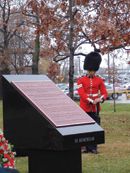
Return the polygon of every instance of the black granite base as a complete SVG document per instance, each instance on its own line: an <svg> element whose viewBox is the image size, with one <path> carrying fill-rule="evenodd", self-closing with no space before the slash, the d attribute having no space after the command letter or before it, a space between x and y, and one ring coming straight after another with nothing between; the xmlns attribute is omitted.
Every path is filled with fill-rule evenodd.
<svg viewBox="0 0 130 173"><path fill-rule="evenodd" d="M29 153L29 173L80 173L82 172L81 155L81 150L79 147L78 149L68 150L60 151L42 150L30 150Z"/></svg>

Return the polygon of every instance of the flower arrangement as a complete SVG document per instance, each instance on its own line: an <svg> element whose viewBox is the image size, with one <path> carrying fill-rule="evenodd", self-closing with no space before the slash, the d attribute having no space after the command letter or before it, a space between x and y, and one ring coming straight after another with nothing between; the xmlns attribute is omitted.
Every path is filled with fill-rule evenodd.
<svg viewBox="0 0 130 173"><path fill-rule="evenodd" d="M12 152L12 147L14 147L10 144L8 142L3 136L3 134L0 128L0 166L6 167L9 168L14 168L15 162L14 156L15 158L15 152Z"/></svg>

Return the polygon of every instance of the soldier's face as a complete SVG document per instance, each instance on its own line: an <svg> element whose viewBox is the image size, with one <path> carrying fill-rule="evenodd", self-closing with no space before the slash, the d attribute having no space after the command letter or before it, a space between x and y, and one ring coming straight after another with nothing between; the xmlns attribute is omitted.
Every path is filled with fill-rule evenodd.
<svg viewBox="0 0 130 173"><path fill-rule="evenodd" d="M95 73L95 71L87 71L89 76L92 77L94 77Z"/></svg>

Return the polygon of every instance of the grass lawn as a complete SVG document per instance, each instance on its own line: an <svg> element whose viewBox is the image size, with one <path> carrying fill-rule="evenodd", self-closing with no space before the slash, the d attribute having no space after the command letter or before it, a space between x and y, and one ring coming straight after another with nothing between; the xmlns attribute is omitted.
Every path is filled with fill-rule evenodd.
<svg viewBox="0 0 130 173"><path fill-rule="evenodd" d="M101 118L101 126L105 131L105 144L98 145L98 149L101 153L97 155L89 154L82 154L82 172L85 173L126 173L130 172L130 104L116 104L116 112L113 112L114 108L113 109L113 104L109 103L105 103L100 106L102 106L102 110L100 114Z"/></svg>
<svg viewBox="0 0 130 173"><path fill-rule="evenodd" d="M129 173L130 171L130 104L116 104L116 112L112 111L114 110L113 105L112 103L103 103L102 105L101 103L102 111L100 112L101 120L101 126L105 131L105 144L102 144L98 145L98 149L101 153L97 155L91 154L92 153L82 154L82 173ZM16 169L17 169L22 173L28 173L28 157L17 157L16 160ZM3 126L2 107L2 103L0 100L0 127L2 130ZM79 104L79 102L76 103Z"/></svg>

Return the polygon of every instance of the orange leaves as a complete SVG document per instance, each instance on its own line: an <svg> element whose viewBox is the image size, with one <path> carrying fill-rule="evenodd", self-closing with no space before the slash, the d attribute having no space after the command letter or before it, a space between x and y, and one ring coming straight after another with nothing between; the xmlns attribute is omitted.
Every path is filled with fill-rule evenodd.
<svg viewBox="0 0 130 173"><path fill-rule="evenodd" d="M128 35L124 34L120 36L124 39L127 39L128 37Z"/></svg>
<svg viewBox="0 0 130 173"><path fill-rule="evenodd" d="M125 123L125 121L123 120L118 120L119 125L120 124Z"/></svg>
<svg viewBox="0 0 130 173"><path fill-rule="evenodd" d="M47 75L52 81L56 83L61 80L60 73L60 64L59 64L55 62L53 62L51 61L48 68L47 73Z"/></svg>
<svg viewBox="0 0 130 173"><path fill-rule="evenodd" d="M45 4L42 0L41 2L41 6L44 7Z"/></svg>
<svg viewBox="0 0 130 173"><path fill-rule="evenodd" d="M61 9L64 13L66 11L67 5L65 2L62 2L60 6Z"/></svg>
<svg viewBox="0 0 130 173"><path fill-rule="evenodd" d="M122 134L125 136L130 136L127 134Z"/></svg>
<svg viewBox="0 0 130 173"><path fill-rule="evenodd" d="M100 20L97 25L97 26L100 30L100 34L101 32L102 39L106 39L107 36L113 34L111 33L115 32L115 25L111 24L109 21L101 20Z"/></svg>
<svg viewBox="0 0 130 173"><path fill-rule="evenodd" d="M43 20L47 17L45 16L47 15L43 14L42 13L41 20Z"/></svg>
<svg viewBox="0 0 130 173"><path fill-rule="evenodd" d="M66 10L66 9L65 5L61 4L60 7L64 13Z"/></svg>
<svg viewBox="0 0 130 173"><path fill-rule="evenodd" d="M32 8L32 13L37 12L39 18L40 23L38 29L38 33L45 36L44 37L47 43L52 39L54 43L52 50L57 54L53 54L53 56L57 55L60 52L64 52L64 54L67 54L70 38L72 38L72 45L81 44L82 41L86 39L86 43L89 43L95 47L95 43L100 48L101 53L105 53L109 52L112 48L116 48L120 46L124 47L129 44L129 33L128 31L130 26L129 19L129 8L127 5L126 0L122 1L119 4L118 1L114 1L114 5L112 0L105 0L98 2L95 0L82 0L72 1L72 15L69 10L70 5L68 0L63 0L59 1L59 4L56 0L54 1L50 0L49 5L47 0L42 1L35 1L29 0L28 6ZM70 23L73 24L72 32L70 32ZM50 48L48 44L48 51ZM52 7L50 4L53 2ZM37 4L37 10L35 7ZM71 15L71 20L70 18Z"/></svg>

